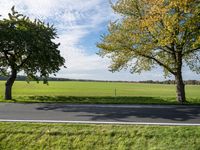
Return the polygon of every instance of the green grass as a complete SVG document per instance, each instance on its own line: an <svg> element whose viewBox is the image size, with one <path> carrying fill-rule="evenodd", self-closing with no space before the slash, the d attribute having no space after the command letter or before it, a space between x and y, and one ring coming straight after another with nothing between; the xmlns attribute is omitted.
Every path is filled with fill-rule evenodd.
<svg viewBox="0 0 200 150"><path fill-rule="evenodd" d="M71 103L102 104L150 104L148 103L155 104L177 104L176 99L176 92L175 85L150 84L130 83L119 83L97 82L49 82L49 85L45 85L41 83L37 84L36 82L32 82L28 84L22 81L19 81L14 83L13 90L13 97L15 102L58 102ZM186 93L187 99L190 104L200 104L200 86L188 85L186 87ZM5 81L0 81L0 101L5 102L3 99ZM115 88L116 90L116 97L115 94Z"/></svg>
<svg viewBox="0 0 200 150"><path fill-rule="evenodd" d="M88 125L66 124L50 124L28 123L0 123L0 149L5 150L12 150L10 149L20 150L24 149L29 150L38 150L42 149L55 150L76 150L127 150L168 150L200 150L200 127L181 127L176 126L172 127L162 126L145 126L101 125Z"/></svg>

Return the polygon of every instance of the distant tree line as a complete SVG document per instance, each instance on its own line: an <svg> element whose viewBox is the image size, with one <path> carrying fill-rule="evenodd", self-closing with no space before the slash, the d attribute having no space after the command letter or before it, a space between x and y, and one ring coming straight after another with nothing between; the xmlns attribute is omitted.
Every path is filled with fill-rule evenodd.
<svg viewBox="0 0 200 150"><path fill-rule="evenodd" d="M171 80L159 81L150 80L140 81L119 81L103 80L97 80L81 79L76 79L62 78L50 77L49 76L48 81L73 81L90 82L114 82L131 83L140 83L157 84L176 84L175 80ZM200 80L185 80L184 83L188 85L200 85ZM27 81L27 77L25 76L18 75L16 79L16 81ZM1 76L0 75L0 80L2 81L7 79L7 77ZM42 81L44 79L40 78L39 79L38 81ZM28 80L31 81L36 81L34 80Z"/></svg>
<svg viewBox="0 0 200 150"><path fill-rule="evenodd" d="M171 80L159 81L148 80L144 81L139 81L139 83L143 83L158 84L176 84L176 81L175 80ZM184 80L184 84L191 85L200 85L200 81L198 80Z"/></svg>

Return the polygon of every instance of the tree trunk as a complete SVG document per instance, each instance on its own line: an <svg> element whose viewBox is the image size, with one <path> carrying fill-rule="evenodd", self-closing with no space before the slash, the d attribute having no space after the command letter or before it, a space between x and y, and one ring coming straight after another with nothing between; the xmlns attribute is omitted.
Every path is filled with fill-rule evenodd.
<svg viewBox="0 0 200 150"><path fill-rule="evenodd" d="M177 73L175 77L176 83L176 87L177 97L177 101L182 104L185 102L186 102L185 91L185 85L183 81L182 75L181 71L180 73Z"/></svg>
<svg viewBox="0 0 200 150"><path fill-rule="evenodd" d="M17 70L16 69L12 69L11 74L7 81L5 85L6 86L5 93L5 100L11 100L12 98L12 87L17 75Z"/></svg>

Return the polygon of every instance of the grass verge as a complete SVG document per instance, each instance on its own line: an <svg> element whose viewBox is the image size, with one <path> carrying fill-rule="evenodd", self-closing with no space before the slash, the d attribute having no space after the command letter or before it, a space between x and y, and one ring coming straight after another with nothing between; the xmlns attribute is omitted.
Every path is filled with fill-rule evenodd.
<svg viewBox="0 0 200 150"><path fill-rule="evenodd" d="M129 149L145 150L147 149L152 150L156 149L167 150L171 149L188 150L186 149L195 150L200 149L200 127L196 127L170 126L171 127L163 126L147 126L105 125L89 125L57 124L23 123L0 123L0 149L7 150L13 149L17 150L26 149L41 149L58 150L67 149L94 150L113 150L111 149L120 150L131 150Z"/></svg>

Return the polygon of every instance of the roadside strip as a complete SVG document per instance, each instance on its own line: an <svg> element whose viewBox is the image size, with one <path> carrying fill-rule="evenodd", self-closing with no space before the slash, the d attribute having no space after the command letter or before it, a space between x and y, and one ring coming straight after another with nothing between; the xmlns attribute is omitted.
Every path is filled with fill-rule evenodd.
<svg viewBox="0 0 200 150"><path fill-rule="evenodd" d="M107 122L99 121L101 122L97 121L72 121L56 120L12 120L4 119L0 119L0 122L22 122L39 123L60 123L77 124L105 124L122 125L150 125L167 126L200 126L200 124L198 123L157 123L141 122Z"/></svg>

